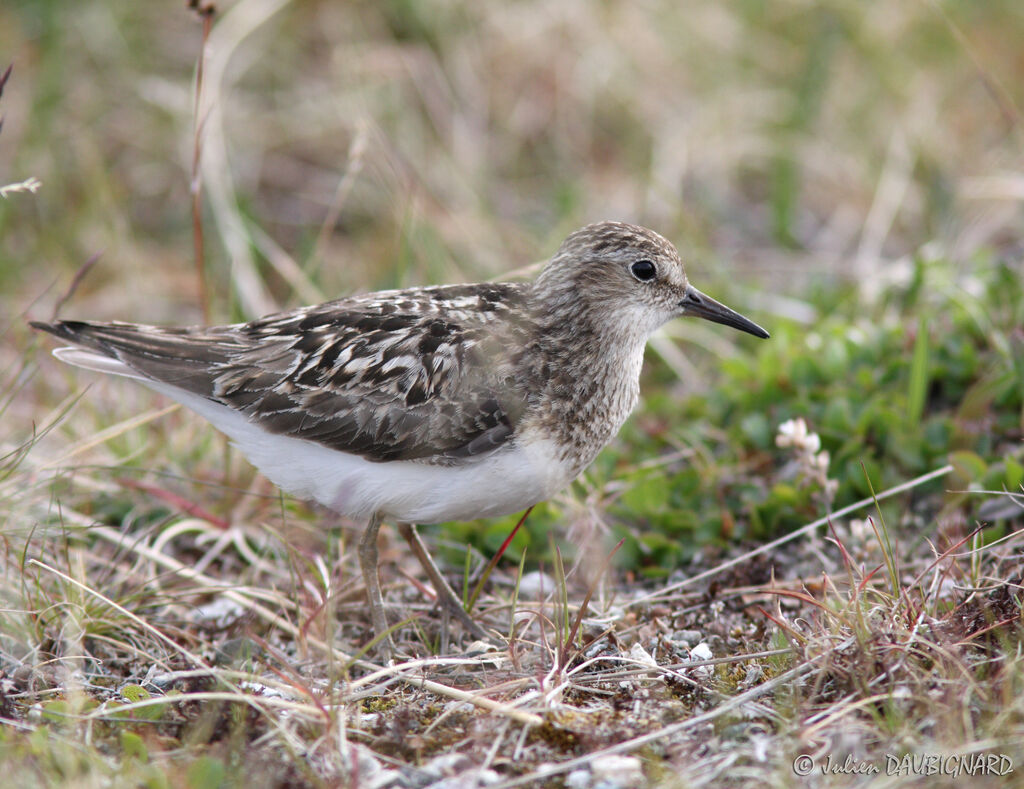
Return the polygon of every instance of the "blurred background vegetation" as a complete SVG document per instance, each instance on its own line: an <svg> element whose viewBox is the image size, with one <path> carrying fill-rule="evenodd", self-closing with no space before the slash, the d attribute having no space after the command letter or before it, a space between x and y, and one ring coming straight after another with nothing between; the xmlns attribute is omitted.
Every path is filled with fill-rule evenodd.
<svg viewBox="0 0 1024 789"><path fill-rule="evenodd" d="M832 746L856 755L1007 752L1021 766L1020 530L1024 450L1024 4L1019 0L594 0L225 0L216 4L197 115L194 86L204 24L183 0L3 0L0 4L0 69L15 66L0 98L0 611L0 756L12 785L335 786L359 776L349 744L410 776L433 756L468 758L514 777L688 718L701 726L638 750L651 781L792 786L794 755ZM651 341L638 412L573 489L536 509L473 612L491 624L509 616L511 667L439 668L431 675L538 712L546 724L528 731L490 712L473 717L420 687L351 685L348 664L309 647L319 639L354 652L369 642L364 593L350 546L353 531L279 494L200 419L133 384L59 365L25 321L59 316L178 324L232 321L365 290L505 277L549 257L570 230L601 218L641 222L677 243L694 284L770 329L768 342L695 321L675 321ZM552 571L553 545L577 559L561 589L563 615L599 585L586 638L625 671L605 683L599 659L562 695L537 587L519 589L518 562ZM953 472L883 502L884 540L865 524L835 518L837 545L809 538L731 567L719 560L949 463ZM398 634L417 656L443 652L429 598L385 537L382 570L389 602L419 618ZM429 533L452 577L493 554L516 518L447 525ZM692 687L658 679L633 651L684 672L700 640L704 654L743 662L694 668ZM190 183L202 183L203 283L197 273ZM783 423L804 419L803 454L776 442ZM624 536L614 570L596 579L611 544ZM232 703L193 698L202 689L234 689ZM274 707L266 683L305 706ZM679 595L675 580L719 573ZM118 710L154 693L160 706ZM237 687L236 665L260 682ZM980 522L986 530L968 545L958 543ZM4 187L39 179L36 193Z"/></svg>
<svg viewBox="0 0 1024 789"><path fill-rule="evenodd" d="M693 2L518 2L245 0L220 3L208 46L200 122L207 305L196 275L190 190L196 136L193 86L203 24L183 4L9 0L0 7L0 65L15 64L1 103L0 185L38 177L41 190L0 199L0 352L8 393L0 440L16 446L86 379L50 361L23 319L48 317L84 262L100 255L59 315L163 323L243 320L279 308L380 288L495 278L549 256L569 230L607 217L649 225L677 243L697 286L754 318L774 334L767 343L680 321L656 340L645 372L643 409L572 494L536 512L520 547L568 519L578 542L596 529L633 536L619 559L652 575L667 572L698 545L776 534L876 490L953 461L958 473L927 490L1018 489L1023 480L1024 298L1021 294L1024 214L1024 5L1017 0L870 2L844 0ZM251 472L225 462L222 445L187 415L178 414L116 440L99 462L248 487ZM159 401L143 390L89 376L92 391L48 440L67 445ZM779 423L802 416L830 454L829 477L840 484L833 498L802 481L774 440ZM977 519L979 500L947 492L900 516L956 532ZM509 519L451 527L452 540L493 548L510 528ZM1018 516L1013 506L988 513L998 529ZM216 512L228 516L234 500L227 494Z"/></svg>

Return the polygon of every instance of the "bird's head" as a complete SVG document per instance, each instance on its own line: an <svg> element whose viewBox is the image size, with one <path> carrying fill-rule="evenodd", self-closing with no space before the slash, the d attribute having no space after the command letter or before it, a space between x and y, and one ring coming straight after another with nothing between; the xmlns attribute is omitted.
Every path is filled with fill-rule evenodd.
<svg viewBox="0 0 1024 789"><path fill-rule="evenodd" d="M591 323L602 323L646 336L674 317L698 317L729 326L762 338L770 336L765 330L745 317L705 295L689 284L680 256L673 245L656 232L639 226L609 221L589 225L569 235L538 277L533 290L548 315L583 313Z"/></svg>

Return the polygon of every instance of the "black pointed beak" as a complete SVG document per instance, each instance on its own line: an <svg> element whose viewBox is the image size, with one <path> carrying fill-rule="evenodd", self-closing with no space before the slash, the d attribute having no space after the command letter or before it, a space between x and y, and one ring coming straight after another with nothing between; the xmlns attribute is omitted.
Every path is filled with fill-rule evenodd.
<svg viewBox="0 0 1024 789"><path fill-rule="evenodd" d="M769 338L769 333L753 322L736 312L702 293L688 284L686 293L679 306L684 310L684 316L698 317L735 328L761 338Z"/></svg>

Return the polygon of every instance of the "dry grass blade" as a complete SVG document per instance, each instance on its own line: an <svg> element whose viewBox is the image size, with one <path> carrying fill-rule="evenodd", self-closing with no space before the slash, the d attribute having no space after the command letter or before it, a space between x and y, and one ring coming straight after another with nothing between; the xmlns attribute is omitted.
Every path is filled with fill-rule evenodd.
<svg viewBox="0 0 1024 789"><path fill-rule="evenodd" d="M953 471L953 465L946 465L928 473L889 489L879 494L859 500L828 515L746 553L721 563L710 569L651 593L633 599L623 604L629 607L646 604L665 598L679 590L703 581L758 556L772 552L781 546L812 533L817 529L828 524L831 520L840 518L886 499L904 492L946 475Z"/></svg>
<svg viewBox="0 0 1024 789"><path fill-rule="evenodd" d="M624 537L614 547L606 557L602 566L595 576L594 580L588 588L584 598L579 607L573 622L566 636L564 643L560 645L558 660L561 670L565 670L571 661L569 651L571 646L575 641L581 625L588 610L594 592L607 573L613 558L626 541Z"/></svg>
<svg viewBox="0 0 1024 789"><path fill-rule="evenodd" d="M13 70L13 64L9 64L8 66L0 77L0 97L2 97L4 88ZM0 132L2 132L3 124L3 116L0 114Z"/></svg>
<svg viewBox="0 0 1024 789"><path fill-rule="evenodd" d="M88 258L78 269L75 273L67 289L57 300L51 314L50 321L56 320L64 304L72 298L85 277L101 257L102 252L96 252Z"/></svg>
<svg viewBox="0 0 1024 789"><path fill-rule="evenodd" d="M59 578L63 581L76 587L99 600L130 620L141 629L150 634L195 665L210 671L210 666L201 658L184 647L144 620L100 592L73 578L53 567L36 559L29 559L28 564L39 568Z"/></svg>
<svg viewBox="0 0 1024 789"><path fill-rule="evenodd" d="M330 206L318 232L315 244L309 258L309 266L314 271L321 265L329 237L334 230L339 220L346 201L352 190L363 168L367 145L369 137L367 123L361 119L357 125L355 132L350 143L346 159L347 164L343 175L339 182Z"/></svg>
<svg viewBox="0 0 1024 789"><path fill-rule="evenodd" d="M393 667L382 667L346 653L309 634L302 634L299 627L277 615L263 605L251 599L247 594L231 589L225 589L222 582L197 573L191 568L164 554L150 550L144 545L133 543L128 549L198 584L219 590L220 594L242 606L269 624L306 644L343 662L380 675L398 679L412 686L426 690L437 695L468 703L485 710L511 719L525 725L539 725L543 719L536 715L496 701L476 693L460 690L423 677L409 677L403 664ZM91 532L113 544L123 545L124 535L106 527L93 526Z"/></svg>
<svg viewBox="0 0 1024 789"><path fill-rule="evenodd" d="M13 64L9 64L0 77L0 97L2 97L4 88L5 88L7 82L11 75L13 68Z"/></svg>
<svg viewBox="0 0 1024 789"><path fill-rule="evenodd" d="M647 745L708 723L730 713L778 688L798 680L816 667L805 663L732 698L727 702L713 709L680 722L625 741L555 765L546 766L514 779L499 782L493 785L495 789L511 789L518 786L535 785L539 782L557 775L561 775L602 757L633 752Z"/></svg>
<svg viewBox="0 0 1024 789"><path fill-rule="evenodd" d="M167 415L181 408L177 403L165 407L147 412L121 422L103 430L71 446L59 457L39 465L37 470L47 470L61 468L67 465L71 459L107 442L115 437Z"/></svg>

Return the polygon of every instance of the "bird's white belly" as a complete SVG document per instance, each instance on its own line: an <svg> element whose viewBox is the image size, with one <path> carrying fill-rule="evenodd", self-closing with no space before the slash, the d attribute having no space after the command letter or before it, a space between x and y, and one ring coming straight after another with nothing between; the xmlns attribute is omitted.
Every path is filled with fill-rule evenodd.
<svg viewBox="0 0 1024 789"><path fill-rule="evenodd" d="M561 468L553 466L544 447L536 444L529 449L513 448L499 451L487 458L471 464L456 466L440 466L410 461L375 463L356 456L313 445L314 453L292 467L272 467L276 453L262 459L259 452L246 452L256 465L274 482L297 495L310 497L339 512L358 518L368 518L375 512L393 520L420 523L430 523L503 515L523 509L548 497L568 482ZM295 474L299 466L305 466L304 472Z"/></svg>
<svg viewBox="0 0 1024 789"><path fill-rule="evenodd" d="M298 497L311 499L352 518L368 520L375 512L396 522L429 523L504 515L521 510L545 499L567 485L577 472L560 459L554 441L538 439L508 446L474 462L453 466L442 466L412 461L372 462L358 456L299 439L266 432L227 407L164 384L146 381L148 385L179 401L202 416L227 435L262 473L284 490Z"/></svg>

